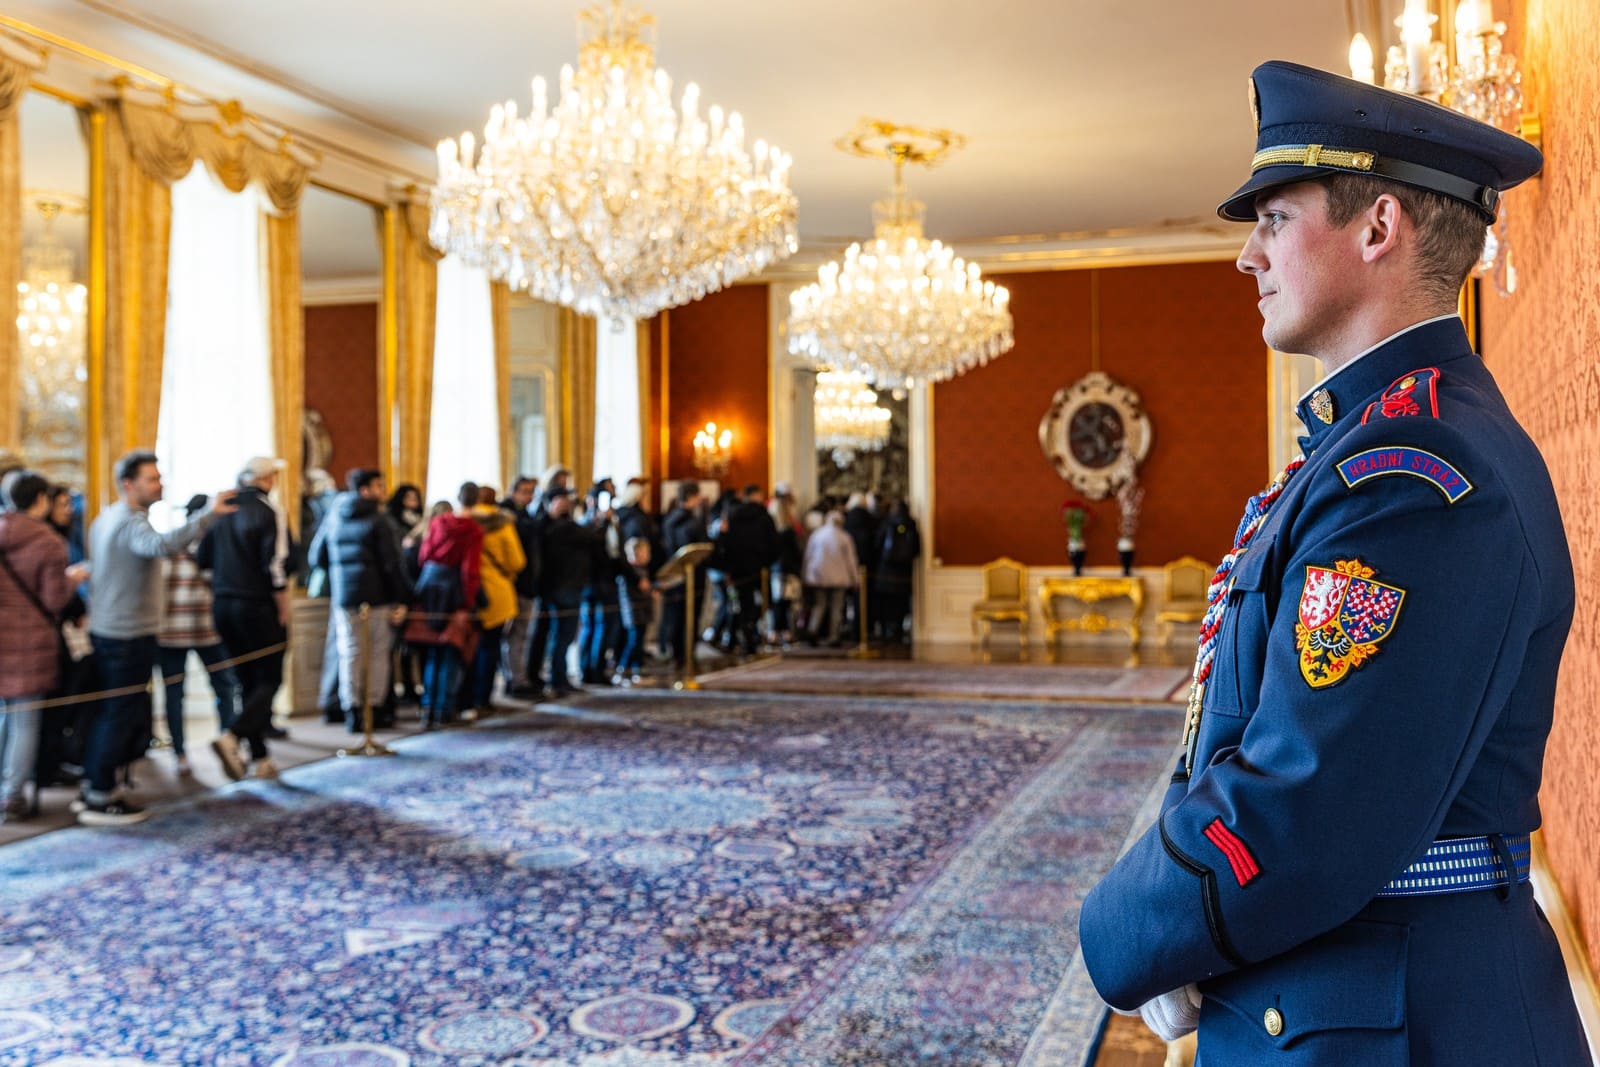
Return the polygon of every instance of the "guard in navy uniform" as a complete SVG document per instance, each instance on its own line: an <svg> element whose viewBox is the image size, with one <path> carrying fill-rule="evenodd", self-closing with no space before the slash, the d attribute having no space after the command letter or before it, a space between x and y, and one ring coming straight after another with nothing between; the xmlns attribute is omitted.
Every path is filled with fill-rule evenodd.
<svg viewBox="0 0 1600 1067"><path fill-rule="evenodd" d="M1430 103L1285 62L1260 66L1251 80L1259 134L1251 178L1220 207L1221 217L1256 223L1237 264L1257 280L1266 341L1276 349L1320 356L1330 375L1299 403L1303 455L1251 502L1217 576L1202 633L1184 745L1160 818L1087 897L1080 916L1081 951L1098 991L1116 1009L1140 1012L1167 1039L1198 1027L1200 1065L1581 1065L1590 1059L1557 944L1528 884L1529 834L1541 823L1537 798L1560 658L1574 610L1574 585L1567 542L1547 469L1454 316L1458 290L1476 258L1501 192L1537 174L1543 159L1528 143Z"/></svg>

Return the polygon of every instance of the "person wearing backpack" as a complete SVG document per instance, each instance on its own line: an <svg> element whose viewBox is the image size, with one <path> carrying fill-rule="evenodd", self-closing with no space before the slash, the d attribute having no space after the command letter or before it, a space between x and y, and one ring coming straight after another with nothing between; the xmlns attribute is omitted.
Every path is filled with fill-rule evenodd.
<svg viewBox="0 0 1600 1067"><path fill-rule="evenodd" d="M903 501L892 497L887 515L880 526L877 538L877 564L874 569L873 586L879 615L871 622L884 638L897 643L909 641L907 622L911 607L912 572L921 552L920 533L916 522L909 514Z"/></svg>
<svg viewBox="0 0 1600 1067"><path fill-rule="evenodd" d="M0 487L5 512L0 515L0 822L26 817L30 809L24 798L24 787L33 773L42 712L38 704L59 680L58 616L73 595L74 587L88 575L88 564L68 565L67 544L46 525L51 500L46 479L26 469L7 473Z"/></svg>

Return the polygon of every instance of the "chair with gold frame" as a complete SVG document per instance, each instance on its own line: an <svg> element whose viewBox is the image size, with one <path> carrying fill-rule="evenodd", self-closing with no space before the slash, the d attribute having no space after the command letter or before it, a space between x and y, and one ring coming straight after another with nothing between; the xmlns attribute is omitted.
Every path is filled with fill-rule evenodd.
<svg viewBox="0 0 1600 1067"><path fill-rule="evenodd" d="M982 596L973 605L971 611L974 645L987 650L993 622L1017 622L1021 653L1025 658L1028 643L1030 612L1027 593L1028 583L1026 566L1008 557L1001 557L982 566Z"/></svg>
<svg viewBox="0 0 1600 1067"><path fill-rule="evenodd" d="M1173 623L1197 623L1203 620L1207 607L1208 589L1215 567L1211 564L1191 556L1186 556L1163 565L1165 600L1156 616L1160 644L1169 642Z"/></svg>

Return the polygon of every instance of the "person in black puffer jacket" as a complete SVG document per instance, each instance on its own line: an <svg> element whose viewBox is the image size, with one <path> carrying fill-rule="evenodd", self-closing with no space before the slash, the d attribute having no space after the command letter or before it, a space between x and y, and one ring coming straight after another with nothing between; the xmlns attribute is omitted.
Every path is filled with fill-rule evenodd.
<svg viewBox="0 0 1600 1067"><path fill-rule="evenodd" d="M352 733L362 729L363 696L376 708L382 708L390 688L389 664L395 624L402 616L410 594L393 525L381 506L387 488L380 470L357 468L347 474L347 491L336 498L329 515L312 540L308 556L312 567L324 567L330 575L331 597L330 625L335 629L339 662L339 693L347 727ZM359 607L369 605L368 619L362 624ZM363 661L363 626L368 657Z"/></svg>
<svg viewBox="0 0 1600 1067"><path fill-rule="evenodd" d="M710 565L723 572L732 588L737 609L734 627L737 639L748 655L757 651L760 639L756 604L761 572L779 560L780 543L774 522L761 502L762 489L754 484L745 488L744 499L732 504L717 539Z"/></svg>

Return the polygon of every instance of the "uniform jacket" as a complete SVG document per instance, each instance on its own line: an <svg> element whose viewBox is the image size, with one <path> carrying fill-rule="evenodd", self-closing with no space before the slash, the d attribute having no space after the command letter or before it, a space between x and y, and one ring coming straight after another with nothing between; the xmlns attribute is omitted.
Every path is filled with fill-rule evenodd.
<svg viewBox="0 0 1600 1067"><path fill-rule="evenodd" d="M42 695L55 687L59 678L58 644L60 639L54 618L46 618L40 607L53 616L60 613L74 593L65 576L68 559L67 543L44 522L18 512L0 514L0 552L28 592L39 602L38 608L4 567L0 567L0 699Z"/></svg>
<svg viewBox="0 0 1600 1067"><path fill-rule="evenodd" d="M286 587L290 550L288 534L283 514L261 489L251 486L241 488L235 500L237 510L221 518L200 543L196 559L201 568L212 572L213 597L268 601Z"/></svg>
<svg viewBox="0 0 1600 1067"><path fill-rule="evenodd" d="M501 509L486 504L472 509L471 515L483 531L481 554L480 576L486 602L477 615L484 629L494 629L513 619L518 611L517 577L524 569L526 562L517 528L511 516Z"/></svg>
<svg viewBox="0 0 1600 1067"><path fill-rule="evenodd" d="M1439 838L1523 834L1539 826L1538 790L1560 656L1574 610L1574 584L1567 544L1547 470L1453 316L1405 330L1342 369L1300 405L1308 462L1291 480L1233 569L1192 764L1180 763L1157 824L1137 841L1086 899L1079 918L1082 955L1099 992L1125 1010L1194 981L1203 995L1200 1064L1560 1064L1588 1062L1557 946L1527 884L1441 896L1377 898L1379 891Z"/></svg>
<svg viewBox="0 0 1600 1067"><path fill-rule="evenodd" d="M348 491L339 495L311 542L308 558L311 568L324 568L329 572L333 602L338 608L354 610L364 603L372 606L404 603L409 600L409 590L404 576L400 550L392 524L378 502Z"/></svg>
<svg viewBox="0 0 1600 1067"><path fill-rule="evenodd" d="M805 585L822 588L847 588L856 586L858 578L858 561L854 541L844 528L826 521L808 539L805 551L803 572Z"/></svg>
<svg viewBox="0 0 1600 1067"><path fill-rule="evenodd" d="M920 532L916 521L904 512L895 512L886 517L878 529L874 544L876 561L873 587L876 591L893 594L908 593L911 587L914 566L921 553ZM894 553L890 547L898 540L905 546L902 554L909 553L909 558L901 560L890 559Z"/></svg>

